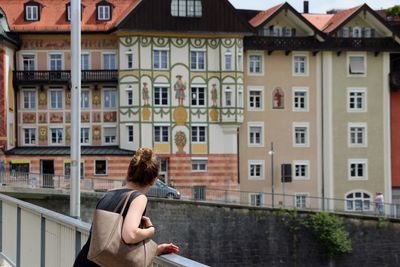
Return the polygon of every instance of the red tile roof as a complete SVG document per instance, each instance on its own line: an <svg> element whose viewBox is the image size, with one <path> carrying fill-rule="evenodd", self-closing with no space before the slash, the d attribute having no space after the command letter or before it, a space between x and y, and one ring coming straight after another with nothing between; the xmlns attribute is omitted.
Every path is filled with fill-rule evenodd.
<svg viewBox="0 0 400 267"><path fill-rule="evenodd" d="M303 14L304 17L312 24L320 30L322 31L328 23L330 19L335 15L332 14Z"/></svg>
<svg viewBox="0 0 400 267"><path fill-rule="evenodd" d="M253 27L257 27L261 25L264 22L273 14L280 8L285 4L280 4L264 11L259 12L256 16L252 18L249 22Z"/></svg>
<svg viewBox="0 0 400 267"><path fill-rule="evenodd" d="M70 0L37 0L36 2L42 5L42 7L39 21L25 21L24 6L29 0L0 0L0 5L6 14L11 31L24 32L38 31L39 32L48 32L59 31L64 32L70 30L70 22L66 20L66 4L70 2ZM110 21L97 21L96 16L96 4L102 1L100 0L81 0L81 2L84 7L82 12L83 16L81 24L82 31L106 31L111 29L114 27L128 15L142 0L108 0L108 2L113 5L112 12L112 16Z"/></svg>

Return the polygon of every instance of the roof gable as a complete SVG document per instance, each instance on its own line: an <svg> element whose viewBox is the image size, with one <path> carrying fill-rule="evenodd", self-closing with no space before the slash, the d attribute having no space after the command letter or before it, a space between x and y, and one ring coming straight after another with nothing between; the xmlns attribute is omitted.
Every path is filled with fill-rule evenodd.
<svg viewBox="0 0 400 267"><path fill-rule="evenodd" d="M228 0L202 0L202 15L199 17L179 17L171 15L171 1L161 0L142 0L135 9L130 12L122 22L118 26L118 30L123 31L147 31L170 32L209 33L249 33L251 30L249 26L236 11Z"/></svg>

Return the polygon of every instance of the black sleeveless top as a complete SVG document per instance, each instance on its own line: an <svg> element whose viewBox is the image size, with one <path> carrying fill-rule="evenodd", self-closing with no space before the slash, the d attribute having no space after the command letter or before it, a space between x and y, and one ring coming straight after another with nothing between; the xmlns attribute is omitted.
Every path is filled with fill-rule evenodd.
<svg viewBox="0 0 400 267"><path fill-rule="evenodd" d="M114 211L117 207L125 193L129 193L133 189L125 188L120 188L122 189L111 190L106 193L98 202L95 209L98 209L110 211ZM91 234L90 234L86 243L82 248L75 261L73 267L95 267L100 266L87 259L90 243ZM126 208L122 215L123 215L124 219L126 217L131 201L142 193L135 191L131 195ZM121 212L122 206L121 204L116 212Z"/></svg>

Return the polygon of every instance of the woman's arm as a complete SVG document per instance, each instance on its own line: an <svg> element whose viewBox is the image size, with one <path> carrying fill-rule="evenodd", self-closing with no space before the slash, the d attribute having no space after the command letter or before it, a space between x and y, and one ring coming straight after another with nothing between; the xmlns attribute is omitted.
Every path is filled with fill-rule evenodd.
<svg viewBox="0 0 400 267"><path fill-rule="evenodd" d="M147 204L147 197L144 195L140 195L134 199L131 203L127 214L124 221L122 229L122 237L124 241L129 244L134 244L151 237L155 234L155 228L151 227L146 229L139 228L143 213Z"/></svg>

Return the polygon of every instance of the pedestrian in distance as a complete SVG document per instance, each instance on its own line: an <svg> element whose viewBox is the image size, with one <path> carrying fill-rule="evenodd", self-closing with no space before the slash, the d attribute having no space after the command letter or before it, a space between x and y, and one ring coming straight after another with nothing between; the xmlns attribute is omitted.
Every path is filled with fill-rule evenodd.
<svg viewBox="0 0 400 267"><path fill-rule="evenodd" d="M379 216L383 216L384 214L384 197L382 193L380 192L376 192L375 201L376 208L376 212Z"/></svg>

